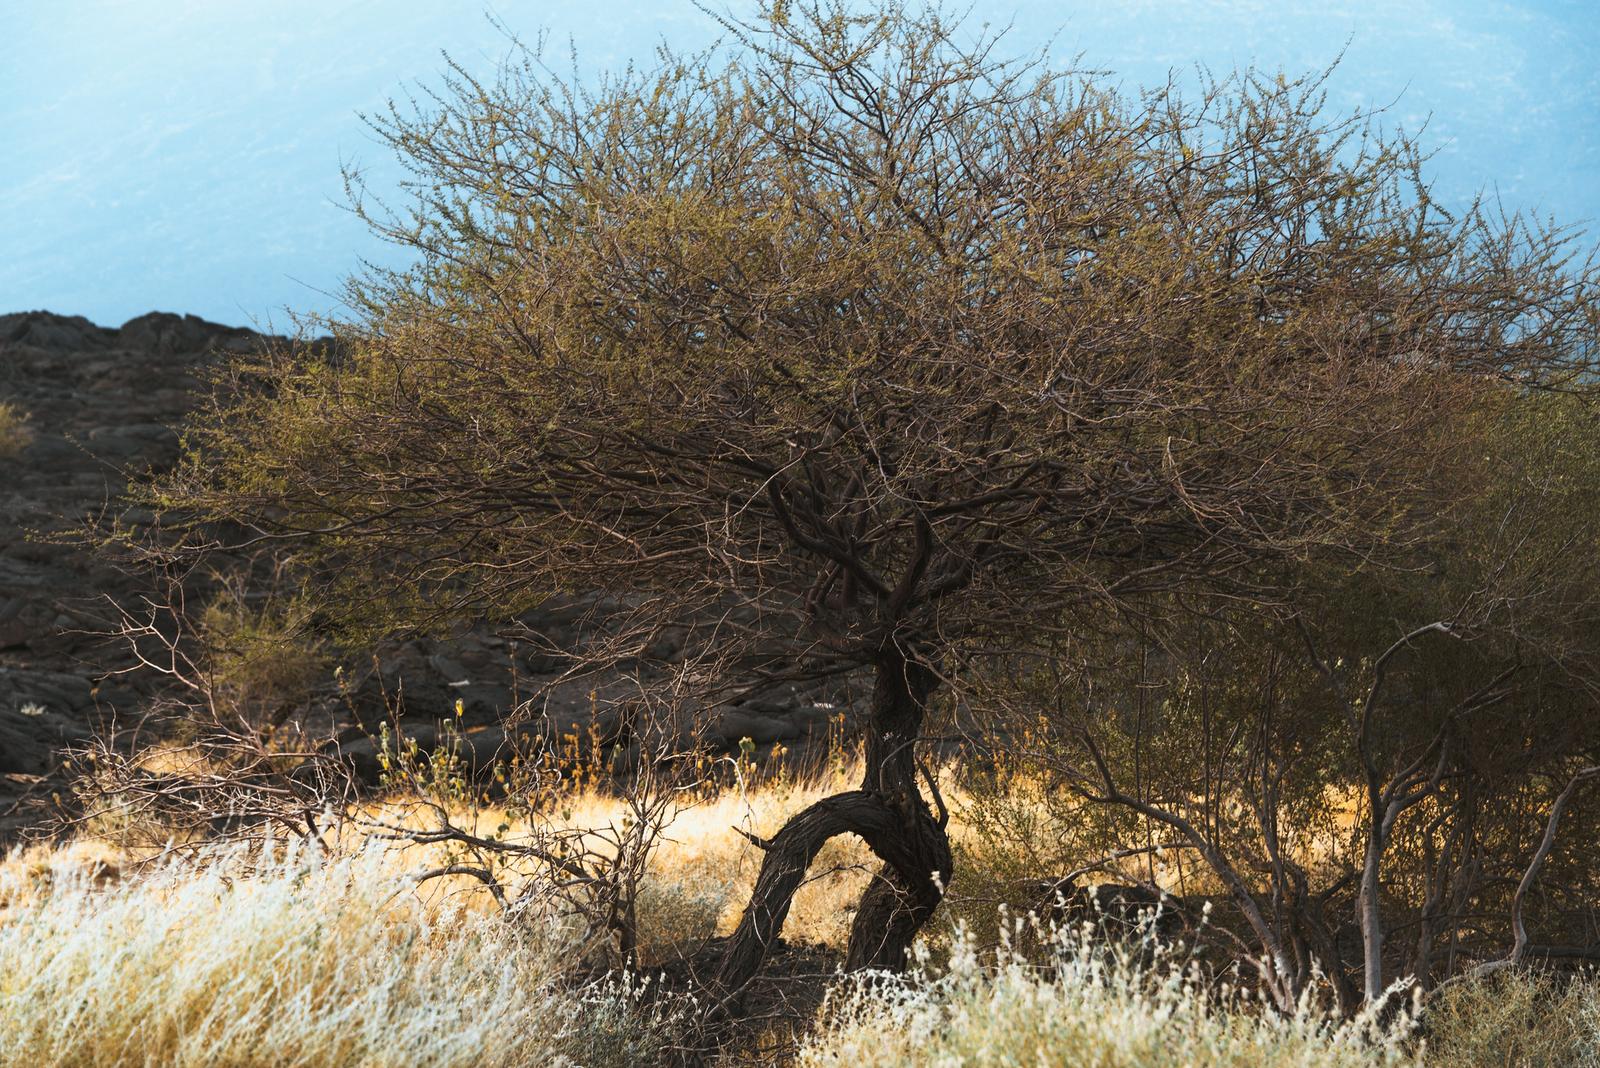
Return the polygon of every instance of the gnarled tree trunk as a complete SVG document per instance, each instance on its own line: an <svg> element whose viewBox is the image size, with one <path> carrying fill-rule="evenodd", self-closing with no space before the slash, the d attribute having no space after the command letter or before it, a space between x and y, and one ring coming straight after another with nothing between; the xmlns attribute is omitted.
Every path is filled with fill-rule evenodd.
<svg viewBox="0 0 1600 1068"><path fill-rule="evenodd" d="M951 874L952 858L942 819L936 819L918 788L914 748L937 677L929 667L894 650L880 658L866 738L866 772L861 788L822 799L795 816L765 845L766 853L748 906L727 947L714 984L718 998L711 1008L711 1016L735 1015L743 991L778 938L795 894L816 854L829 839L844 832L858 834L884 863L861 900L846 956L848 968L903 969L912 940L939 903Z"/></svg>
<svg viewBox="0 0 1600 1068"><path fill-rule="evenodd" d="M885 861L864 893L853 924L847 952L847 968L902 970L913 938L939 904L951 874L952 858L943 819L935 819L917 785L916 746L929 697L938 681L928 666L897 656L879 667L866 746L863 789L882 799L894 816L898 857L873 845L874 852Z"/></svg>

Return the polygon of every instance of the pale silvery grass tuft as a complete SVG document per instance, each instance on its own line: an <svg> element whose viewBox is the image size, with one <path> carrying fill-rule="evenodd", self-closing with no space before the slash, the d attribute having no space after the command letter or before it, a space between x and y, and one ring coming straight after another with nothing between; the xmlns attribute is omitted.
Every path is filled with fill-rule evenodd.
<svg viewBox="0 0 1600 1068"><path fill-rule="evenodd" d="M60 871L45 887L0 886L0 998L0 1064L72 1066L308 1066L632 1064L653 1058L652 1038L634 990L623 983L582 987L569 982L569 934L557 919L536 916L519 923L446 901L428 906L375 847L327 861L304 851L215 851L203 866L171 864L109 887ZM21 865L0 869L0 882L28 878Z"/></svg>
<svg viewBox="0 0 1600 1068"><path fill-rule="evenodd" d="M797 1062L805 1068L857 1068L865 1063L885 1068L953 1068L983 1065L1027 1065L1033 1068L1086 1065L1113 1068L1420 1068L1410 1013L1400 1011L1392 1023L1380 1026L1375 1012L1341 1023L1306 1005L1292 1017L1238 1003L1224 1009L1183 968L1151 969L1135 962L1148 954L1130 953L1118 960L1071 929L1050 932L1047 967L1003 946L994 957L981 958L969 933L958 930L948 965L935 973L923 968L904 978L874 976L871 981L841 987L825 1006L820 1027L804 1044Z"/></svg>

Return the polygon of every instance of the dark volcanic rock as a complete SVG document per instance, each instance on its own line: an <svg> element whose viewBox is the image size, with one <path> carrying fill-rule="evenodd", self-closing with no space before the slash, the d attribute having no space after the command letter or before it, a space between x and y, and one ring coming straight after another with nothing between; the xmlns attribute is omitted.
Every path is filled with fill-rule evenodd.
<svg viewBox="0 0 1600 1068"><path fill-rule="evenodd" d="M104 638L118 601L128 603L136 588L130 578L75 542L74 535L90 517L116 513L130 473L168 467L178 455L177 427L191 409L203 367L219 351L240 350L261 340L250 331L163 312L142 316L114 329L98 326L83 318L28 312L0 316L0 401L11 402L27 414L33 441L18 455L0 459L0 777L0 842L21 818L6 790L24 777L34 787L57 770L62 747L81 742L110 717L137 714L156 681L129 677L124 684L101 686L109 673L129 666L122 649ZM154 518L129 511L122 519L136 525Z"/></svg>
<svg viewBox="0 0 1600 1068"><path fill-rule="evenodd" d="M28 414L33 440L19 455L0 459L0 775L47 776L56 769L61 747L83 741L103 718L120 710L102 702L98 685L107 672L126 665L102 637L111 616L106 599L128 594L130 581L104 561L74 545L70 536L87 519L117 505L129 471L170 464L177 454L176 426L189 410L194 370L220 345L238 345L255 335L195 318L159 314L137 318L119 330L100 327L82 318L30 312L0 316L0 401L11 402ZM121 702L136 707L144 696L137 688L112 687ZM0 838L4 837L10 799L4 795L9 778L0 781Z"/></svg>
<svg viewBox="0 0 1600 1068"><path fill-rule="evenodd" d="M130 666L125 649L104 637L116 616L114 604L134 605L138 583L71 539L89 517L113 515L130 526L148 525L155 517L121 502L130 475L166 468L178 458L177 428L193 408L208 366L222 353L248 351L264 339L250 331L168 313L145 314L113 330L79 318L38 311L0 316L0 399L27 412L34 439L18 456L0 459L0 843L37 812L18 811L17 793L25 789L32 801L48 796L63 747L82 741L104 724L138 715L160 680L119 671ZM614 733L632 681L551 685L560 658L506 642L485 626L446 640L418 639L382 651L381 670L356 680L355 707L364 729L392 714L396 694L419 731L462 703L477 759L484 763L502 744L493 729L516 702L533 697L519 730L555 737L564 733ZM709 738L733 750L747 737L761 747L825 738L829 720L851 698L834 686L793 689L710 715ZM603 602L579 597L548 605L524 619L551 648L573 648L581 618ZM343 702L329 701L324 710L346 737L360 737ZM656 654L669 658L681 653L681 638L666 636ZM366 774L375 761L356 759Z"/></svg>

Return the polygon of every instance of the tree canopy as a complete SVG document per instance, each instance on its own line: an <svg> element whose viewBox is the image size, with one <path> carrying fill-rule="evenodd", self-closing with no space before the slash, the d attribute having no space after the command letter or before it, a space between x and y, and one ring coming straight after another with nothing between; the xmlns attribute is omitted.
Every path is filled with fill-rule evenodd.
<svg viewBox="0 0 1600 1068"><path fill-rule="evenodd" d="M1123 94L1085 73L1003 58L1004 38L974 34L939 13L823 2L769 7L716 48L584 84L556 76L532 48L486 83L457 68L437 93L372 120L412 173L402 208L357 200L378 231L415 254L411 266L355 277L337 354L283 351L241 364L188 438L188 462L153 493L168 513L297 547L324 617L368 631L516 610L560 590L610 590L626 597L608 656L645 655L658 629L696 619L715 628L715 653L676 668L709 699L780 679L864 669L876 677L863 786L804 812L777 836L720 978L737 992L781 927L789 896L827 836L860 833L886 863L858 913L850 963L896 967L950 878L950 847L919 783L916 756L932 695L1004 688L1008 660L1051 655L1093 629L1164 605L1289 604L1312 566L1342 573L1412 565L1494 466L1468 444L1475 421L1534 391L1588 391L1596 357L1596 273L1563 229L1433 203L1420 147L1370 114L1330 115L1322 78L1246 74Z"/></svg>

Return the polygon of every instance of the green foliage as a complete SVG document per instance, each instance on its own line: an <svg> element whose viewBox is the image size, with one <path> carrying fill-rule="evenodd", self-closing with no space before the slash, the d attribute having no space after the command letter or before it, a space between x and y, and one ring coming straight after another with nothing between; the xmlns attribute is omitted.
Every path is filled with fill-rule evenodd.
<svg viewBox="0 0 1600 1068"><path fill-rule="evenodd" d="M333 660L325 643L310 628L311 609L299 595L284 593L276 582L261 590L247 586L242 578L226 584L201 613L196 623L212 708L232 721L269 734L289 717L305 711L313 694L326 686Z"/></svg>
<svg viewBox="0 0 1600 1068"><path fill-rule="evenodd" d="M28 416L15 405L9 402L0 402L0 461L13 458L20 454L33 440L33 432L29 424Z"/></svg>
<svg viewBox="0 0 1600 1068"><path fill-rule="evenodd" d="M445 721L440 724L437 744L426 752L417 738L391 732L389 722L382 723L374 741L380 769L379 784L383 790L419 799L435 806L466 809L476 804L479 791L474 787L472 771L463 755L462 737L453 722ZM505 768L497 768L497 777L505 782Z"/></svg>
<svg viewBox="0 0 1600 1068"><path fill-rule="evenodd" d="M941 14L830 3L778 12L736 32L730 50L678 57L590 86L562 84L534 53L514 57L491 84L454 72L427 111L391 110L374 127L417 171L408 211L366 214L376 230L416 255L412 266L353 279L339 354L279 353L238 365L223 401L191 430L189 463L153 494L166 511L298 537L319 570L319 606L350 627L369 629L485 611L509 615L556 589L608 586L659 593L676 611L774 590L829 611L832 629L875 629L903 576L914 579L888 616L952 645L997 634L1024 645L1055 609L1131 581L1198 584L1238 565L1333 545L1379 555L1436 513L1426 474L1448 450L1448 424L1491 371L1562 383L1587 370L1581 344L1592 279L1570 287L1555 267L1568 243L1562 233L1498 227L1474 211L1452 222L1428 204L1417 145L1323 113L1322 80L1241 76L1183 100L1174 90L1135 99L1089 79L968 47Z"/></svg>
<svg viewBox="0 0 1600 1068"><path fill-rule="evenodd" d="M607 591L625 606L583 654L591 668L643 662L661 630L715 620L715 643L693 663L673 663L668 714L711 706L758 673L817 680L871 668L884 698L869 726L868 775L941 841L912 771L929 688L1037 758L1063 796L1040 835L1005 831L1006 789L975 816L990 829L966 857L1002 885L1015 867L1181 837L1254 927L1288 1012L1316 988L1352 1011L1348 929L1358 882L1416 937L1387 962L1431 982L1434 944L1486 957L1505 941L1505 908L1558 783L1597 751L1600 448L1594 421L1600 265L1576 256L1572 232L1475 210L1448 217L1428 200L1423 148L1362 116L1329 117L1322 76L1238 78L1132 96L1070 71L1000 58L990 37L971 45L942 14L824 0L732 25L730 46L586 85L562 83L536 54L520 53L489 84L455 71L420 110L390 109L373 128L411 167L410 206L393 216L357 198L357 210L415 262L352 279L336 351L283 350L239 361L188 435L184 465L145 493L192 546L222 528L293 546L307 586L270 614L230 605L209 625L238 694L268 693L288 661L264 652L309 616L346 637L464 617L511 617L555 591ZM1598 874L1564 845L1550 869L1586 893ZM430 759L428 790L454 790L452 762ZM1596 810L1581 802L1571 824L1592 827Z"/></svg>
<svg viewBox="0 0 1600 1068"><path fill-rule="evenodd" d="M1058 662L1031 679L1045 761L1079 796L1118 807L1135 825L1121 832L1123 844L1153 837L1183 840L1210 880L1239 900L1253 896L1263 917L1294 914L1281 933L1318 959L1334 995L1365 963L1339 935L1357 926L1355 890L1376 842L1383 926L1406 932L1383 943L1382 975L1412 975L1425 985L1510 947L1511 893L1527 871L1556 794L1600 752L1600 726L1591 712L1600 684L1600 512L1600 423L1583 397L1506 388L1454 424L1455 455L1432 475L1443 487L1438 525L1382 562L1313 557L1295 566L1298 588L1281 599L1218 605L1155 597L1130 612L1134 624L1063 642ZM1600 894L1600 869L1586 848L1600 818L1600 798L1578 793L1525 908L1535 944L1587 940L1583 909ZM1176 890L1175 874L1150 872L1151 880ZM1404 795L1380 829L1373 816ZM1266 918L1255 936L1283 921Z"/></svg>

